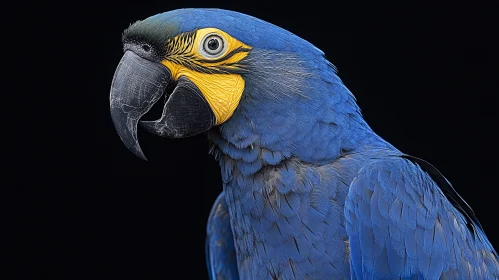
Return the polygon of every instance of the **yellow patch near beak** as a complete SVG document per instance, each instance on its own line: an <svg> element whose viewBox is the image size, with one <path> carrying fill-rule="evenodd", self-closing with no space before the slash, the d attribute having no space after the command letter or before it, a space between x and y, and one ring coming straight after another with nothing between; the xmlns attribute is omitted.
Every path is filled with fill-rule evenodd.
<svg viewBox="0 0 499 280"><path fill-rule="evenodd" d="M237 64L247 56L251 48L224 32L214 28L204 28L196 31L188 35L182 34L174 38L168 42L168 53L162 63L171 71L172 77L176 80L182 76L186 77L194 83L202 93L212 109L217 121L217 125L221 124L230 118L238 105L245 87L245 83L240 74L234 73L244 68L244 66ZM186 36L192 36L187 39Z"/></svg>
<svg viewBox="0 0 499 280"><path fill-rule="evenodd" d="M164 65L169 68L172 73L173 78L176 80L181 76L185 76L197 86L206 99L214 113L217 121L216 124L218 125L230 118L237 107L241 98L244 87L244 81L240 74L216 74L202 73L191 70L181 65L175 64L169 61L163 61Z"/></svg>

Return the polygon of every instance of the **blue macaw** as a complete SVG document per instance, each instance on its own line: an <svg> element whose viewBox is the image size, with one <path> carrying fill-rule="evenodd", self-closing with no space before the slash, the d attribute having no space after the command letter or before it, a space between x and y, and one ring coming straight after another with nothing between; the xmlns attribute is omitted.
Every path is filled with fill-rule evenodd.
<svg viewBox="0 0 499 280"><path fill-rule="evenodd" d="M162 116L158 121L140 121L148 131L169 138L187 137L205 132L212 144L210 151L221 164L223 191L215 202L208 220L206 247L207 264L210 279L499 279L499 258L471 209L439 171L426 161L403 153L375 133L363 119L355 98L338 77L335 67L326 59L323 52L298 36L267 22L236 12L217 9L180 9L159 14L133 24L123 33L124 54L115 73L111 87L110 100L111 115L118 133L124 143L135 155L145 159L137 140L137 127L140 119L165 93L166 99Z"/></svg>

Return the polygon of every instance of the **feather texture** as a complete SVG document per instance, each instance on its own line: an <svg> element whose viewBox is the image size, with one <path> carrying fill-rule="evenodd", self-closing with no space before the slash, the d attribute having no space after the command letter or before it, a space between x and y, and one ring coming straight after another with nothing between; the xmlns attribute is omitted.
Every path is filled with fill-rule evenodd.
<svg viewBox="0 0 499 280"><path fill-rule="evenodd" d="M206 248L207 266L210 280L239 280L239 275L237 265L236 255L233 238L232 230L230 224L229 215L224 195L222 192L216 200L213 206L208 219L207 231Z"/></svg>
<svg viewBox="0 0 499 280"><path fill-rule="evenodd" d="M212 146L210 150L220 162L224 191L215 202L208 221L206 246L207 264L211 279L419 279L499 279L498 257L473 214L442 175L421 161L405 155L375 133L364 120L354 97L339 78L335 67L325 58L324 53L305 40L272 24L240 13L215 9L180 9L157 15L133 25L124 35L134 41L147 36L158 49L175 36L200 28L212 27L220 29L252 48L240 62L244 71L235 73L244 79L244 91L237 108L226 122L207 132Z"/></svg>
<svg viewBox="0 0 499 280"><path fill-rule="evenodd" d="M419 165L400 157L388 157L374 162L362 168L351 184L345 207L346 227L351 243L356 245L351 247L351 263L352 273L358 279L497 279L499 275L498 257L479 225L474 224L475 231L469 230L465 216L445 196L437 184Z"/></svg>

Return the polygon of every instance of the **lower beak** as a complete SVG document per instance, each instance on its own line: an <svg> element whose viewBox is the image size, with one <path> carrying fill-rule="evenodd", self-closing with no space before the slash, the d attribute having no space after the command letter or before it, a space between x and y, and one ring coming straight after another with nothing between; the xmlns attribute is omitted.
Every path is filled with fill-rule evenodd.
<svg viewBox="0 0 499 280"><path fill-rule="evenodd" d="M138 141L137 134L137 125L141 117L146 114L164 93L171 79L171 73L164 65L141 58L131 51L126 51L121 60L115 72L110 91L110 107L112 120L121 139L128 149L140 158L146 160ZM141 122L147 130L159 135L169 137L188 137L206 131L216 123L216 119L208 103L197 87L185 77L180 77L175 89L165 104L162 116L159 120L150 122Z"/></svg>

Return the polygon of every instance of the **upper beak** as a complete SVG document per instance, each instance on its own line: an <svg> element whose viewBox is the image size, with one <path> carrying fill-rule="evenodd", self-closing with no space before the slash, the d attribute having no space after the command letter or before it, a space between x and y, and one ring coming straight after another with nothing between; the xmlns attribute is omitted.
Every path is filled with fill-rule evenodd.
<svg viewBox="0 0 499 280"><path fill-rule="evenodd" d="M165 92L168 85L172 78L169 69L160 63L150 61L140 57L131 51L126 51L121 60L115 72L110 91L110 107L112 120L121 139L130 151L142 159L147 160L140 147L137 136L137 125L141 117L146 114ZM206 131L216 123L216 119L208 103L198 88L188 78L180 77L175 89L165 104L162 116L159 120L150 122L141 122L147 130L162 136L173 137L184 137L194 135Z"/></svg>

